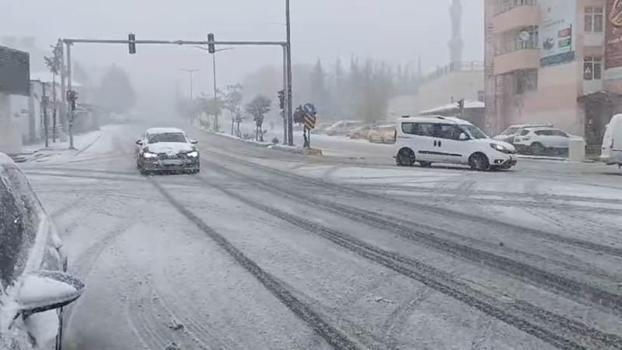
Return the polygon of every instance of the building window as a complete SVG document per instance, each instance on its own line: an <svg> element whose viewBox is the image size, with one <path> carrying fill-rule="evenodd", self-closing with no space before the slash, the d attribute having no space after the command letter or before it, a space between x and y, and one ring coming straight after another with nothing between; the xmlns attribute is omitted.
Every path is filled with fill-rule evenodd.
<svg viewBox="0 0 622 350"><path fill-rule="evenodd" d="M537 68L532 70L522 70L514 72L514 90L515 94L523 94L529 91L537 90L538 84L538 72Z"/></svg>
<svg viewBox="0 0 622 350"><path fill-rule="evenodd" d="M585 7L585 32L603 33L604 18L603 14L604 12L603 7Z"/></svg>
<svg viewBox="0 0 622 350"><path fill-rule="evenodd" d="M522 28L508 31L500 34L497 39L496 48L496 54L500 55L526 49L537 49L539 46L539 30L538 26L530 26Z"/></svg>
<svg viewBox="0 0 622 350"><path fill-rule="evenodd" d="M584 80L602 80L602 57L584 57Z"/></svg>

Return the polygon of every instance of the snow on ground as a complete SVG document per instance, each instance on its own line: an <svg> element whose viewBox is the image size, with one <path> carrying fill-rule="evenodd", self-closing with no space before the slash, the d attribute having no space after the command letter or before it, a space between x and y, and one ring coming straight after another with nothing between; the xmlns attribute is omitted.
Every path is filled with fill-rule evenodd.
<svg viewBox="0 0 622 350"><path fill-rule="evenodd" d="M70 271L87 283L85 293L68 311L66 338L68 348L162 349L173 342L183 348L281 349L326 348L336 339L321 332L334 328L361 348L546 349L555 347L543 335L530 334L520 324L473 306L461 291L504 314L518 315L557 336L574 341L595 341L580 325L621 337L622 318L566 286L547 287L548 280L560 275L584 286L618 294L622 259L610 250L622 248L620 178L606 175L598 165L526 161L510 172L477 173L462 167L396 168L388 156L391 146L312 135L318 142L344 149L326 157L310 157L251 146L234 139L197 133L202 154L202 173L196 176L172 175L141 177L135 169L134 140L146 127L112 126L102 128L99 139L79 154L63 155L53 161L24 163L25 171L58 227L70 257ZM510 259L490 261L488 255L478 256L481 260L462 254L474 247ZM518 277L520 269L512 264L542 269L545 278L535 273ZM516 310L531 304L534 312L554 312L541 319ZM452 250L431 243L436 239L463 247ZM581 330L568 332L566 320L579 321ZM315 319L304 319L298 310L313 311ZM223 239L238 251L224 249ZM340 190L335 184L360 192ZM418 260L417 266L404 259Z"/></svg>

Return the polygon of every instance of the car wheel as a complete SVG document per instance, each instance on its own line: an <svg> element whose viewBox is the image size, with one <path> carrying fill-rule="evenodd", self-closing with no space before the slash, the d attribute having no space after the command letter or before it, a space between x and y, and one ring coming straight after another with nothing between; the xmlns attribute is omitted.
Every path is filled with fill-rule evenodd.
<svg viewBox="0 0 622 350"><path fill-rule="evenodd" d="M538 142L533 142L529 147L529 152L534 155L540 155L544 153L546 149L545 148L542 144Z"/></svg>
<svg viewBox="0 0 622 350"><path fill-rule="evenodd" d="M419 164L422 167L431 167L432 163L427 161L420 161Z"/></svg>
<svg viewBox="0 0 622 350"><path fill-rule="evenodd" d="M469 163L470 167L474 170L482 171L486 171L490 169L490 164L488 159L487 156L481 153L474 153L469 159Z"/></svg>
<svg viewBox="0 0 622 350"><path fill-rule="evenodd" d="M415 161L415 155L413 151L411 149L407 148L402 148L398 153L396 157L396 162L398 166L406 166L411 167L414 165Z"/></svg>

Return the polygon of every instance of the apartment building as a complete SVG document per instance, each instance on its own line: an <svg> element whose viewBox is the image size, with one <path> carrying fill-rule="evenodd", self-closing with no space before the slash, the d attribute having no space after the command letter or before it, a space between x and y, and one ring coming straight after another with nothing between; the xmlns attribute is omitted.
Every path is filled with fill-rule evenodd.
<svg viewBox="0 0 622 350"><path fill-rule="evenodd" d="M502 131L507 125L534 122L549 122L574 134L584 136L590 145L599 145L606 125L613 114L622 111L622 0L485 0L485 70L486 128L493 132Z"/></svg>

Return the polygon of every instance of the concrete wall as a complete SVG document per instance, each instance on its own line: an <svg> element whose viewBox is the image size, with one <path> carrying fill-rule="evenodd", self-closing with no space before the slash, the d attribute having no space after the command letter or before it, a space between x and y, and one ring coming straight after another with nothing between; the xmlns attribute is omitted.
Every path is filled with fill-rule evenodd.
<svg viewBox="0 0 622 350"><path fill-rule="evenodd" d="M501 111L506 122L505 127L512 124L519 124L541 122L549 122L562 129L576 135L584 135L584 114L578 104L579 87L582 83L581 67L582 63L576 61L567 64L539 69L538 90L519 95L513 95L507 92L500 97L503 101Z"/></svg>
<svg viewBox="0 0 622 350"><path fill-rule="evenodd" d="M11 100L11 96L0 94L0 152L7 153L22 153L22 143L19 118L15 118L12 113Z"/></svg>

